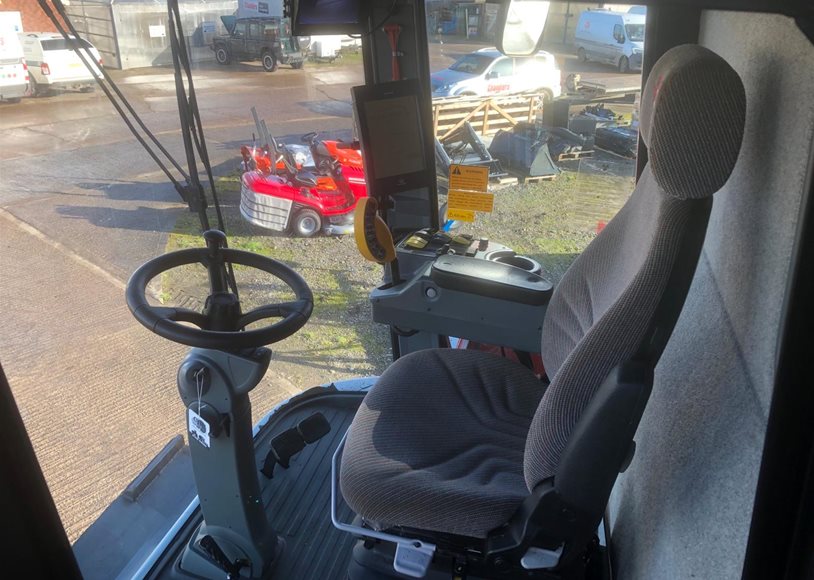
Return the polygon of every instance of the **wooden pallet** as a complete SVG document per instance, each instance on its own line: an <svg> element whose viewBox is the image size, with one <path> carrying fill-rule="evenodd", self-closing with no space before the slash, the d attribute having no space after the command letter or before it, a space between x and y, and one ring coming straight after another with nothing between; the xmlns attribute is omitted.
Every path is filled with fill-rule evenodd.
<svg viewBox="0 0 814 580"><path fill-rule="evenodd" d="M433 120L435 136L443 141L468 121L480 136L492 135L501 129L510 129L520 121L534 122L540 110L543 97L539 94L513 94L489 97L476 97L472 96L439 98L433 99Z"/></svg>
<svg viewBox="0 0 814 580"><path fill-rule="evenodd" d="M553 181L558 175L529 176L514 171L510 171L511 174L516 177L519 183L536 183L546 181Z"/></svg>
<svg viewBox="0 0 814 580"><path fill-rule="evenodd" d="M581 151L563 153L558 156L556 160L557 161L577 160L585 158L589 158L593 156L594 152L593 150L583 150Z"/></svg>
<svg viewBox="0 0 814 580"><path fill-rule="evenodd" d="M514 185L518 183L519 179L515 176L508 175L506 176L490 179L490 184L495 187L501 187L505 186Z"/></svg>

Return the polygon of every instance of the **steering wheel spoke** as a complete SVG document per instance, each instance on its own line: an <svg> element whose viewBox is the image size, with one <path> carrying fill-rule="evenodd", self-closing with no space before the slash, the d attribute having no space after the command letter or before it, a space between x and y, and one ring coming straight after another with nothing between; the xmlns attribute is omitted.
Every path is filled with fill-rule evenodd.
<svg viewBox="0 0 814 580"><path fill-rule="evenodd" d="M175 322L188 322L193 324L202 329L206 329L208 325L207 317L203 314L186 308L174 307L152 307L156 314L161 318Z"/></svg>
<svg viewBox="0 0 814 580"><path fill-rule="evenodd" d="M304 314L308 305L306 300L296 300L289 302L262 306L245 313L240 319L240 326L244 327L260 320L271 318L286 318L296 313Z"/></svg>

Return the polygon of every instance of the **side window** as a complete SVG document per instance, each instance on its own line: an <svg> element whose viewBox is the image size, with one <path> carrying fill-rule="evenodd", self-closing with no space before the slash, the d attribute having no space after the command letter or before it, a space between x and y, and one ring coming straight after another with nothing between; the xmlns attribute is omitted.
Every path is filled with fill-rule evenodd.
<svg viewBox="0 0 814 580"><path fill-rule="evenodd" d="M244 22L237 22L235 27L234 36L239 37L243 37L246 35L248 23Z"/></svg>
<svg viewBox="0 0 814 580"><path fill-rule="evenodd" d="M495 78L506 77L513 75L513 59L509 58L502 58L495 63L490 71Z"/></svg>
<svg viewBox="0 0 814 580"><path fill-rule="evenodd" d="M625 41L625 36L623 26L619 24L615 24L613 30L613 36L615 40L620 41Z"/></svg>

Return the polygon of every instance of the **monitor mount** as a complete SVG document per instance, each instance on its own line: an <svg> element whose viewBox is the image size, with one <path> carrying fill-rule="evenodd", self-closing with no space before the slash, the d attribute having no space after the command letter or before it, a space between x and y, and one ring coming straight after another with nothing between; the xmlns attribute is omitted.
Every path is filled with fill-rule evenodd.
<svg viewBox="0 0 814 580"><path fill-rule="evenodd" d="M128 307L140 323L164 338L193 347L181 364L177 377L179 392L186 408L188 437L195 481L204 522L185 548L180 565L185 572L203 577L256 578L266 573L282 547L282 542L269 525L261 493L254 447L249 393L261 380L269 365L271 352L265 345L279 341L297 332L309 318L313 307L313 296L306 282L293 270L276 260L226 247L226 237L221 231L211 230L203 233L208 247L182 250L159 256L140 267L129 280L126 292ZM210 292L202 313L191 310L150 305L146 298L147 285L152 279L173 268L198 262L208 269ZM243 314L237 295L228 289L227 264L243 265L268 273L286 284L295 296L295 301L262 306ZM250 324L273 317L281 320L255 330L244 330ZM180 322L193 323L197 329Z"/></svg>

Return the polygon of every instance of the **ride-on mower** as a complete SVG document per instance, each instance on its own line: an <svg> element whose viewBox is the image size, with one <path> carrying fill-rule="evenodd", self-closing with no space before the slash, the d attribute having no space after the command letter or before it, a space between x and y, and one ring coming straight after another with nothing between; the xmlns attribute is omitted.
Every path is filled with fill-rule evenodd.
<svg viewBox="0 0 814 580"><path fill-rule="evenodd" d="M323 230L326 234L340 235L350 233L353 228L353 211L358 199L367 195L360 152L349 144L337 141L320 141L316 132L305 134L301 140L306 144L278 144L268 131L264 121L259 120L253 108L258 130L266 145L241 148L244 172L241 179L241 213L246 220L258 226L277 231L290 231L302 237L310 237Z"/></svg>

